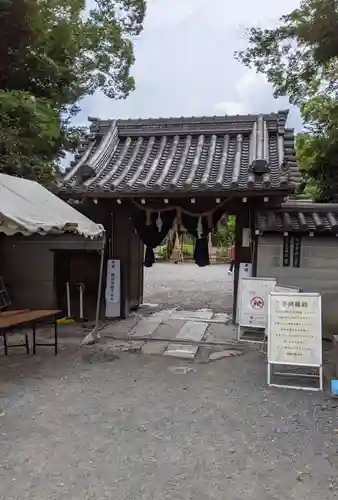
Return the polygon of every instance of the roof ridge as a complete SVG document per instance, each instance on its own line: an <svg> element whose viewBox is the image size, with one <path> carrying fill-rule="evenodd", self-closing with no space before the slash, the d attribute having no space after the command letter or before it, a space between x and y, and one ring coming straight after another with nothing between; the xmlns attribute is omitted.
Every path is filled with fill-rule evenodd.
<svg viewBox="0 0 338 500"><path fill-rule="evenodd" d="M324 203L316 202L301 200L291 200L282 204L281 208L277 211L294 211L298 212L303 210L306 211L313 211L326 212L330 210L338 210L338 203Z"/></svg>
<svg viewBox="0 0 338 500"><path fill-rule="evenodd" d="M136 117L124 118L104 119L88 116L88 121L97 123L98 124L105 123L107 124L116 121L117 125L130 124L137 124L141 125L147 123L159 124L164 123L187 123L194 122L198 123L209 122L230 122L251 121L255 121L261 116L266 120L273 120L286 122L289 110L281 110L277 112L267 113L230 114L218 115L193 115L189 116L149 117Z"/></svg>

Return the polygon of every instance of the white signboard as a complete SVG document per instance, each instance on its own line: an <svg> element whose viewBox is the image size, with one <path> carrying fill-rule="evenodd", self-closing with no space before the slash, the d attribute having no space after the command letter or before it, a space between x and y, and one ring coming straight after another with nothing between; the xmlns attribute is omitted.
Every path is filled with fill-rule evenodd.
<svg viewBox="0 0 338 500"><path fill-rule="evenodd" d="M108 318L120 317L121 312L120 299L120 260L113 260L109 259L107 262L107 271L106 290L105 294L106 304L105 316Z"/></svg>
<svg viewBox="0 0 338 500"><path fill-rule="evenodd" d="M243 278L248 278L252 277L252 263L240 263L239 272L239 280L241 280Z"/></svg>
<svg viewBox="0 0 338 500"><path fill-rule="evenodd" d="M239 268L239 275L238 290L237 311L236 315L237 321L239 317L240 303L241 283L242 278L248 278L252 277L252 263L240 263Z"/></svg>
<svg viewBox="0 0 338 500"><path fill-rule="evenodd" d="M321 296L318 294L294 293L271 293L269 299L269 324L268 347L268 362L272 364L282 364L319 367L322 365L322 342L321 319Z"/></svg>
<svg viewBox="0 0 338 500"><path fill-rule="evenodd" d="M276 284L274 292L284 293L289 293L300 292L300 288L298 287Z"/></svg>
<svg viewBox="0 0 338 500"><path fill-rule="evenodd" d="M269 293L274 291L276 280L272 278L245 278L241 279L240 294L239 326L244 327L261 328L265 329L267 325L268 305Z"/></svg>

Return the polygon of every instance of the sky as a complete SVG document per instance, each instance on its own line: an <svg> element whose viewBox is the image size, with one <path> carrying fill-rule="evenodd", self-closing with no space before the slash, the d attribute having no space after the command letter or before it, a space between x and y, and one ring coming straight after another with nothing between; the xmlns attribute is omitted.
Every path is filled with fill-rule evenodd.
<svg viewBox="0 0 338 500"><path fill-rule="evenodd" d="M104 119L122 118L217 115L222 114L263 113L272 112L290 107L287 99L274 100L271 88L262 75L258 75L235 60L234 51L246 47L245 31L252 26L269 27L276 25L280 16L291 11L299 6L300 0L284 0L280 2L273 0L148 0L148 6L142 34L135 40L135 50L136 62L131 71L136 81L136 88L127 99L118 101L111 100L99 93L93 96L85 98L80 104L82 110L75 120L76 124L87 125L87 116L94 116ZM299 130L301 126L301 120L297 109L291 109L288 125Z"/></svg>

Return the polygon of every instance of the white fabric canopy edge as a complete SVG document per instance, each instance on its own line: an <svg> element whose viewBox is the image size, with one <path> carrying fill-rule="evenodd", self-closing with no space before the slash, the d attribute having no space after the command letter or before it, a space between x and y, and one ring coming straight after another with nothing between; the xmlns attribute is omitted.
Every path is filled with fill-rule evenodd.
<svg viewBox="0 0 338 500"><path fill-rule="evenodd" d="M95 223L62 200L35 181L32 181L11 176L4 174L0 174L0 232L10 236L19 233L26 236L37 234L43 235L52 234L74 233L92 239L104 237L104 227L100 224Z"/></svg>

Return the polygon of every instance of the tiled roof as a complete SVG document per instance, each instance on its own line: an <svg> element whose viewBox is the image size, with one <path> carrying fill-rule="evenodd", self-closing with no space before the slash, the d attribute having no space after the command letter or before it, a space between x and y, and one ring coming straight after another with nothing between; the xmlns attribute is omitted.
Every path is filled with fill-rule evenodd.
<svg viewBox="0 0 338 500"><path fill-rule="evenodd" d="M284 204L278 211L271 211L261 212L257 215L256 228L263 232L310 232L333 233L338 234L338 204L290 202Z"/></svg>
<svg viewBox="0 0 338 500"><path fill-rule="evenodd" d="M63 191L74 192L114 192L118 195L129 194L136 195L195 192L262 190L279 189L288 192L300 183L300 176L295 157L293 130L285 128L288 111L268 115L222 116L215 117L123 120L110 120L104 121L91 118L91 134L85 139L64 179Z"/></svg>

